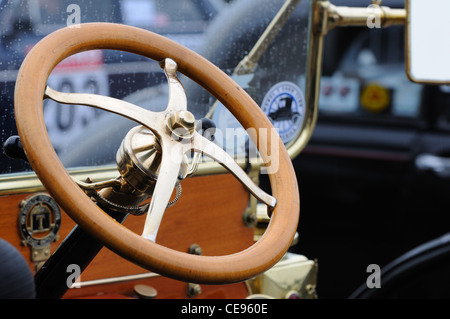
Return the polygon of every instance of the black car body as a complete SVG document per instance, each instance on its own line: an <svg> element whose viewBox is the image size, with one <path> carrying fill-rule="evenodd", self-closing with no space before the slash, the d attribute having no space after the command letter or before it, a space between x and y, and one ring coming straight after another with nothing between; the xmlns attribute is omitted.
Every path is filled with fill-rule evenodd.
<svg viewBox="0 0 450 319"><path fill-rule="evenodd" d="M447 192L450 186L445 164L450 150L450 137L447 132L449 96L447 86L415 84L409 81L405 73L405 42L403 26L392 26L387 28L351 27L331 30L325 39L323 73L319 105L319 119L312 137L302 154L294 160L299 182L303 208L299 231L301 240L297 248L305 255L320 260L319 293L324 298L346 298L359 286L364 286L371 272L366 268L373 263L382 267L417 246L446 234L449 229ZM437 272L433 275L425 272L402 282L410 288L398 291L394 297L409 297L414 296L433 297L446 295L445 283L426 293L427 282L440 282L443 273ZM336 1L336 5L367 7L367 1ZM364 100L367 88L372 91L374 100L379 100L374 109ZM381 5L404 8L404 1L386 1ZM332 88L335 95L332 100L328 94ZM354 91L353 99L349 98L349 91Z"/></svg>

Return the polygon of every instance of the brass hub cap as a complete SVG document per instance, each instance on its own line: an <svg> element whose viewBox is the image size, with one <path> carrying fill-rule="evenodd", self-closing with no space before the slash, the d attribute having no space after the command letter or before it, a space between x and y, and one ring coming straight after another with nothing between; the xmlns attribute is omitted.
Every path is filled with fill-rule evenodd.
<svg viewBox="0 0 450 319"><path fill-rule="evenodd" d="M190 111L182 111L172 112L168 114L167 119L167 126L175 139L179 140L185 138L191 138L195 131L195 117Z"/></svg>

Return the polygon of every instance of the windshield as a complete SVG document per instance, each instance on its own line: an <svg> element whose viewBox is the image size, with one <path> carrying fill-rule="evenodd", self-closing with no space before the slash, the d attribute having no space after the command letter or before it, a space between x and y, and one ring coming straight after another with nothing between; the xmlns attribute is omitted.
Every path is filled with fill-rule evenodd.
<svg viewBox="0 0 450 319"><path fill-rule="evenodd" d="M168 37L201 54L231 75L238 64L250 51L282 5L284 1L254 0L217 1L207 0L109 0L105 1L83 0L45 0L31 1L0 1L0 103L2 112L0 122L2 143L11 135L17 135L14 114L14 84L18 70L25 56L36 43L46 35L60 28L86 22L110 22L127 24L147 29ZM233 77L253 98L260 106L279 131L285 143L290 142L297 134L301 127L304 105L305 62L307 49L309 1L302 1L270 46L261 57L255 70L249 74ZM121 99L157 112L166 108L168 97L168 88L165 76L157 62L146 58L122 51L94 50L77 54L64 60L54 69L47 82L53 89L64 92L93 93ZM45 122L49 137L62 162L67 168L114 164L116 152L127 132L138 123L91 107L62 105L46 99L43 103ZM239 152L248 150L246 134L236 129L241 126L226 109L216 102L212 96L185 76L180 75L188 100L188 109L199 119L206 116L211 117L222 134L218 134L215 142L235 155ZM0 173L13 173L32 170L26 161L8 158L2 152L0 160L2 164Z"/></svg>

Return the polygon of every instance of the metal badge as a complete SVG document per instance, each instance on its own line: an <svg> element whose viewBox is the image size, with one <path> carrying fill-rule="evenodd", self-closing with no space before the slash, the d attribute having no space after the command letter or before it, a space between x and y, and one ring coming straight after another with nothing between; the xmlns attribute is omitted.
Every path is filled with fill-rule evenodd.
<svg viewBox="0 0 450 319"><path fill-rule="evenodd" d="M22 238L22 244L25 246L30 246L31 252L31 259L34 263L48 259L50 255L50 244L58 239L58 234L61 223L61 215L59 207L53 198L46 194L39 193L31 196L20 202L20 211L18 219L18 226L20 234Z"/></svg>

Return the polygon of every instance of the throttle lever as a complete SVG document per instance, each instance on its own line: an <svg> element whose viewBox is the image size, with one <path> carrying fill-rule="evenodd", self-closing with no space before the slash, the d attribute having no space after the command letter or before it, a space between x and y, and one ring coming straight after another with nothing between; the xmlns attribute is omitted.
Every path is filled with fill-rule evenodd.
<svg viewBox="0 0 450 319"><path fill-rule="evenodd" d="M28 159L26 155L22 144L19 136L15 135L12 135L14 136L10 136L4 143L3 146L4 154L10 158L15 159L20 159L25 161L28 162Z"/></svg>
<svg viewBox="0 0 450 319"><path fill-rule="evenodd" d="M216 130L216 126L214 122L210 119L206 118L202 118L197 122L199 127L197 130L198 130L200 134L211 141L215 140L214 139L214 135Z"/></svg>
<svg viewBox="0 0 450 319"><path fill-rule="evenodd" d="M201 120L197 121L197 131L204 137L211 141L214 141L214 135L216 130L216 126L214 122L210 119L206 118L202 118ZM191 176L196 172L200 161L201 153L199 152L195 152L191 165L186 176L186 177L190 177Z"/></svg>

